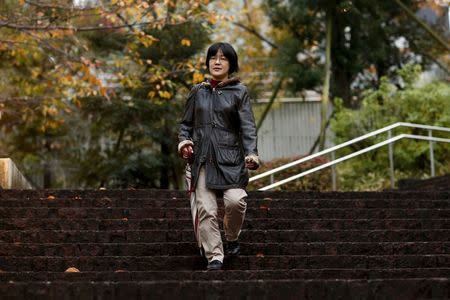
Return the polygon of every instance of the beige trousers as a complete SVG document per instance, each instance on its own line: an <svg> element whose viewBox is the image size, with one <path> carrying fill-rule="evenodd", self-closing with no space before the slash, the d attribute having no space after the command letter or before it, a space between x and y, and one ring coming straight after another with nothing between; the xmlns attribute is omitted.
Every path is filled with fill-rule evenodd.
<svg viewBox="0 0 450 300"><path fill-rule="evenodd" d="M201 167L195 191L199 222L198 229L198 237L205 252L206 257L208 261L217 260L223 262L224 256L223 246L218 221L218 212L217 199L215 191L207 188L205 182L205 168ZM226 240L229 241L237 241L239 236L244 219L247 204L245 200L248 194L242 189L229 189L224 191L223 195L225 210L223 222Z"/></svg>

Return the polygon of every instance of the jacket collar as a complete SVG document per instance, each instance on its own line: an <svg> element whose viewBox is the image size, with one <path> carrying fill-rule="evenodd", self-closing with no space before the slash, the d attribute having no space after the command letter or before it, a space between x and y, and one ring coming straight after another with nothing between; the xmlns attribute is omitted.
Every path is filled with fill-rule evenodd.
<svg viewBox="0 0 450 300"><path fill-rule="evenodd" d="M240 82L240 79L237 77L232 77L234 78L230 78L219 83L218 84L216 87L217 88L226 87L224 86L234 85ZM204 81L206 82L202 82L202 85L208 88L211 88L211 83L210 85L209 81Z"/></svg>

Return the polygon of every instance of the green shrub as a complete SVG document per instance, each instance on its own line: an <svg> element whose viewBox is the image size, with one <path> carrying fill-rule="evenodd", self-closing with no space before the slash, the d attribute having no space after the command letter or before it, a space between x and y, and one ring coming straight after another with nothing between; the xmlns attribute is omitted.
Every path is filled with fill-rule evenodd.
<svg viewBox="0 0 450 300"><path fill-rule="evenodd" d="M302 190L309 191L322 191L331 190L331 168L326 168L285 184L271 190L296 191ZM314 159L274 174L274 182L290 177L317 166L329 162L325 157L318 157ZM251 172L249 176L254 176L288 163L299 159L305 156L297 156L292 157L270 160L272 161L262 162L260 168L256 171ZM249 183L248 190L256 190L270 184L270 176Z"/></svg>
<svg viewBox="0 0 450 300"><path fill-rule="evenodd" d="M358 111L345 108L336 100L336 115L330 124L335 136L335 143L338 144L392 124L398 122L406 122L446 127L450 127L450 85L445 82L434 82L421 86L413 85L420 74L420 68L409 65L398 72L404 83L404 87L400 89L386 78L382 78L380 87L376 90L367 92L362 102L362 106ZM338 190L378 190L390 187L388 145L338 165ZM430 165L429 142L421 140L404 139L394 143L394 159L395 179L410 178L426 178L430 176ZM434 143L434 151L436 175L443 175L450 172L450 143ZM337 158L387 139L387 132L373 138L360 142L337 152ZM428 130L400 127L392 131L392 136L404 133L419 135L428 135ZM449 138L449 133L434 131L433 136Z"/></svg>

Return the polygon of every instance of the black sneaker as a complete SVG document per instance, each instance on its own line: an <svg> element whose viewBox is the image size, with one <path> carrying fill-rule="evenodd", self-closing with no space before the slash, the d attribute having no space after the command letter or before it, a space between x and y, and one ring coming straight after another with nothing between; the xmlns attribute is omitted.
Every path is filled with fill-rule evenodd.
<svg viewBox="0 0 450 300"><path fill-rule="evenodd" d="M238 241L231 241L233 242L228 242L227 245L226 251L226 255L231 256L238 256L240 253L240 246Z"/></svg>
<svg viewBox="0 0 450 300"><path fill-rule="evenodd" d="M214 260L210 262L207 266L207 270L210 271L221 270L223 265L224 264L220 261L218 260Z"/></svg>

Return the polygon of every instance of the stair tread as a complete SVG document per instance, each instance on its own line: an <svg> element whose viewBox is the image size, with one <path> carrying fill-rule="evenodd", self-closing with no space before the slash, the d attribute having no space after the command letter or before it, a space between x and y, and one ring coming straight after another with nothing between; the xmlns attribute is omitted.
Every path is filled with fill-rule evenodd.
<svg viewBox="0 0 450 300"><path fill-rule="evenodd" d="M251 218L259 218L276 219L284 217L289 218L314 219L319 218L372 218L376 219L393 218L415 218L419 219L440 218L450 218L450 209L426 209L422 208L402 209L396 209L368 208L364 209L354 208L355 209L327 208L248 208L245 215ZM75 219L94 218L109 218L113 217L118 218L137 219L153 217L154 218L165 218L169 219L188 218L191 214L190 208L173 208L169 209L163 208L0 208L0 218L42 218L55 217ZM219 208L219 214L223 215L223 208Z"/></svg>
<svg viewBox="0 0 450 300"><path fill-rule="evenodd" d="M363 208L428 208L446 208L450 207L450 199L429 199L425 200L413 199L254 199L247 202L248 207L255 207L266 206L274 208L282 208L286 206L299 208L318 207L325 208L330 207ZM185 207L189 206L189 200L177 198L175 199L129 199L125 200L117 199L100 199L92 198L78 200L78 199L63 198L50 200L46 199L0 199L0 207L23 208L43 207L60 208L73 208L77 207L92 208L112 207L117 208L126 207L131 208L147 206L166 208ZM219 198L218 202L221 206L224 202Z"/></svg>
<svg viewBox="0 0 450 300"><path fill-rule="evenodd" d="M284 242L270 243L256 242L252 243L243 241L241 244L241 255L248 255L353 255L357 254L370 255L377 253L381 255L404 254L450 254L450 242L427 241L413 242L380 242L376 241L368 242L349 242L345 241L339 242ZM0 243L0 257L11 256L56 256L60 257L73 256L102 256L113 255L122 256L125 254L135 256L146 255L150 256L173 255L197 255L199 251L196 243L190 242L166 242L150 243L124 242L120 243L116 242L108 243L62 243Z"/></svg>
<svg viewBox="0 0 450 300"><path fill-rule="evenodd" d="M242 270L265 269L297 269L339 268L349 269L353 267L373 269L382 268L406 269L417 268L450 268L450 254L406 255L293 255L241 256L230 259L225 259L224 264L225 270L231 269ZM203 270L206 266L206 260L199 256L167 256L99 256L95 257L87 256L64 257L42 256L5 257L0 260L0 268L4 271L32 270L49 271L63 271L72 266L84 271L114 271L123 269L132 270Z"/></svg>
<svg viewBox="0 0 450 300"><path fill-rule="evenodd" d="M367 278L367 279L382 278L390 279L394 278L417 278L418 272L422 272L422 278L441 278L446 276L450 272L450 268L423 268L419 269L415 268L391 269L366 269L356 268L354 269L304 269L244 270L228 270L224 274L223 272L213 273L199 270L195 271L134 271L120 270L120 272L102 271L104 272L81 271L77 273L53 272L35 272L31 271L17 272L4 272L0 273L0 279L7 278L16 282L29 281L51 280L77 281L125 281L130 279L134 281L143 280L156 280L159 282L167 280L250 280L256 279L263 280L290 280L313 279L325 279L329 278L338 279Z"/></svg>

